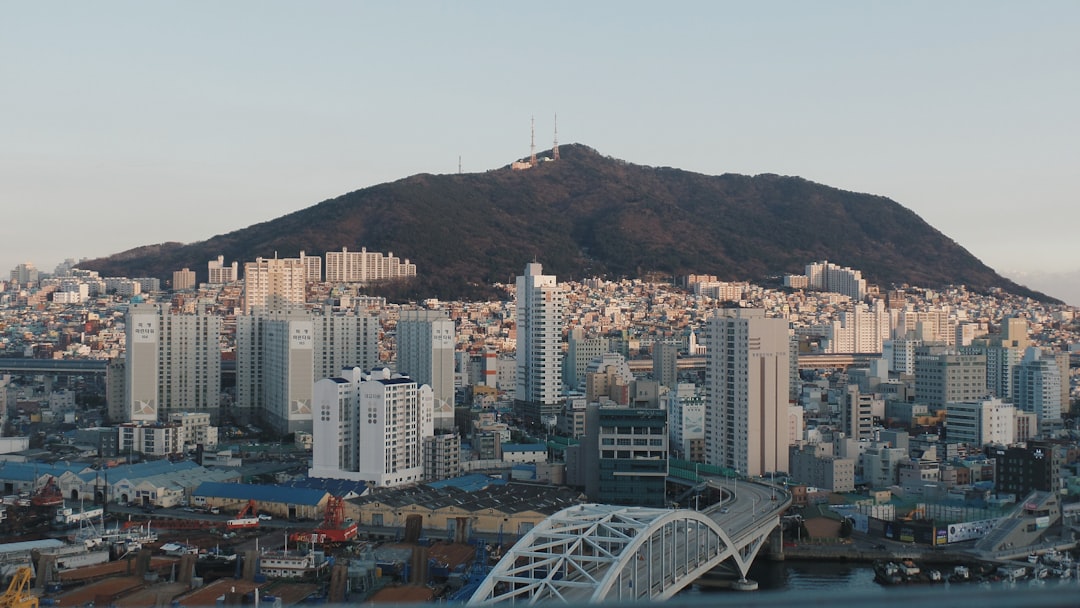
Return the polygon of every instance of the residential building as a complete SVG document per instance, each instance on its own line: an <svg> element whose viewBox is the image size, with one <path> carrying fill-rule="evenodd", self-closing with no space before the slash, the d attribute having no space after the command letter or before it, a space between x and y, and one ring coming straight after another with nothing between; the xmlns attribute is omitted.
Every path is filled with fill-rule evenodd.
<svg viewBox="0 0 1080 608"><path fill-rule="evenodd" d="M461 461L461 439L458 433L441 433L423 438L423 455L422 459L424 471L423 476L424 481L434 481L459 477L463 471Z"/></svg>
<svg viewBox="0 0 1080 608"><path fill-rule="evenodd" d="M177 291L193 289L196 284L195 272L187 268L184 268L178 271L174 271L172 277L172 288Z"/></svg>
<svg viewBox="0 0 1080 608"><path fill-rule="evenodd" d="M428 385L419 385L408 377L391 373L386 369L378 369L367 375L355 370L343 370L343 377L323 379L315 384L315 405L316 417L313 427L313 466L309 473L313 477L327 477L363 481L374 487L388 487L421 482L424 477L423 447L425 438L433 436L433 392Z"/></svg>
<svg viewBox="0 0 1080 608"><path fill-rule="evenodd" d="M572 390L585 390L585 373L590 363L609 351L609 339L601 336L586 338L583 330L579 327L573 327L568 333L566 354L563 364L563 383Z"/></svg>
<svg viewBox="0 0 1080 608"><path fill-rule="evenodd" d="M306 300L306 269L303 261L299 258L270 259L258 257L254 262L244 263L244 293L243 314L250 314L254 307L264 307L279 308L285 305L303 305Z"/></svg>
<svg viewBox="0 0 1080 608"><path fill-rule="evenodd" d="M456 337L454 321L449 318L447 311L433 310L401 310L396 333L397 371L415 379L418 383L429 385L433 391L435 402L435 429L440 430L453 429L454 385L454 358L456 347Z"/></svg>
<svg viewBox="0 0 1080 608"><path fill-rule="evenodd" d="M790 344L788 322L780 318L767 318L763 309L728 308L717 311L707 322L705 442L706 458L709 464L737 470L748 475L760 475L772 471L788 471L788 449L791 439L788 435L789 414Z"/></svg>
<svg viewBox="0 0 1080 608"><path fill-rule="evenodd" d="M518 415L528 422L536 424L560 413L562 399L561 340L566 301L565 292L558 286L555 275L543 275L541 263L526 264L525 273L516 279L517 367L514 407Z"/></svg>
<svg viewBox="0 0 1080 608"><path fill-rule="evenodd" d="M1013 370L1014 376L1013 384L1014 388L1013 399L1017 409L1036 414L1038 429L1042 432L1050 424L1058 424L1062 416L1061 386L1063 382L1057 360L1052 356L1046 356L1038 347L1027 347L1020 362Z"/></svg>
<svg viewBox="0 0 1080 608"><path fill-rule="evenodd" d="M358 252L350 252L343 247L341 252L326 252L326 281L332 283L363 283L416 276L416 266L407 259L403 261L396 257L390 252L385 255L379 252L368 252L364 247Z"/></svg>
<svg viewBox="0 0 1080 608"><path fill-rule="evenodd" d="M128 420L139 422L165 421L175 412L193 412L208 413L215 422L220 416L221 371L220 350L221 318L205 311L194 314L175 314L156 304L137 303L130 306L126 319L125 400Z"/></svg>
<svg viewBox="0 0 1080 608"><path fill-rule="evenodd" d="M652 352L653 358L653 378L661 385L670 389L674 389L678 383L677 380L678 369L677 368L679 345L671 342L659 342L654 344Z"/></svg>
<svg viewBox="0 0 1080 608"><path fill-rule="evenodd" d="M219 255L217 259L208 261L208 284L218 285L231 283L239 281L238 262L234 261L231 265L226 266L224 263L224 256Z"/></svg>
<svg viewBox="0 0 1080 608"><path fill-rule="evenodd" d="M236 400L233 410L235 417L242 420L263 420L280 432L310 431L312 390L316 380L336 375L342 369L356 367L371 369L378 365L378 338L379 324L376 316L367 314L336 313L328 307L316 310L293 307L270 309L256 307L250 314L236 316L236 357L237 361Z"/></svg>

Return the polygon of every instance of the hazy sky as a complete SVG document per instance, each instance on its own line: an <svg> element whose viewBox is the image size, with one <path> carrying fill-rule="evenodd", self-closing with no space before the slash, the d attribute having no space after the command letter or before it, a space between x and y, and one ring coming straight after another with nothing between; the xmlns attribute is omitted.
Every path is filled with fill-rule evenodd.
<svg viewBox="0 0 1080 608"><path fill-rule="evenodd" d="M98 257L148 243L196 241L273 218L346 192L421 172L448 173L486 171L528 154L530 117L535 115L538 149L550 148L556 111L561 143L583 143L633 163L679 167L697 172L796 175L837 187L887 196L912 210L998 271L1039 285L1031 273L1080 272L1075 236L1080 226L1077 173L1080 162L1080 2L531 2L110 2L0 1L0 272L26 260L49 272L62 258Z"/></svg>

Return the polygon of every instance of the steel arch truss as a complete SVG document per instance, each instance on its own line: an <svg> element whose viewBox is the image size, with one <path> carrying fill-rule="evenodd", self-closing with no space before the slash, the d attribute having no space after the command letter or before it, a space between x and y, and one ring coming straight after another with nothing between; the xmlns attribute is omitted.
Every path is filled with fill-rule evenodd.
<svg viewBox="0 0 1080 608"><path fill-rule="evenodd" d="M541 601L586 602L593 603L608 600L666 600L708 571L729 560L744 577L757 553L779 521L779 516L759 518L752 528L739 530L733 539L723 527L704 513L688 510L656 509L587 504L567 508L546 519L524 536L504 555L468 602L473 605L513 602L532 604Z"/></svg>

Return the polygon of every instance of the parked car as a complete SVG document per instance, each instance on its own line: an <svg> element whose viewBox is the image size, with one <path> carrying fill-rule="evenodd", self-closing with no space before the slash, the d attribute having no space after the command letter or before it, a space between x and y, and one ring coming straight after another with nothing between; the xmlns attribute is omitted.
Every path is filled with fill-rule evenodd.
<svg viewBox="0 0 1080 608"><path fill-rule="evenodd" d="M272 520L272 516L268 514L262 513L258 514L258 519L263 521L267 521Z"/></svg>

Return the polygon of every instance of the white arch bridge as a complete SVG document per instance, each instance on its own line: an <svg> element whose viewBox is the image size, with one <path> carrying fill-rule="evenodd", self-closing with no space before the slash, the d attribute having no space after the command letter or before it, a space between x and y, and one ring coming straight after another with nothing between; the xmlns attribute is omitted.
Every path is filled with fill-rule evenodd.
<svg viewBox="0 0 1080 608"><path fill-rule="evenodd" d="M503 557L468 601L471 605L557 601L578 603L667 599L709 571L724 564L744 578L755 556L779 522L781 514L791 502L790 494L776 487L749 482L709 483L712 488L721 491L722 500L703 511L630 507L590 504L569 507L549 517L526 534Z"/></svg>

